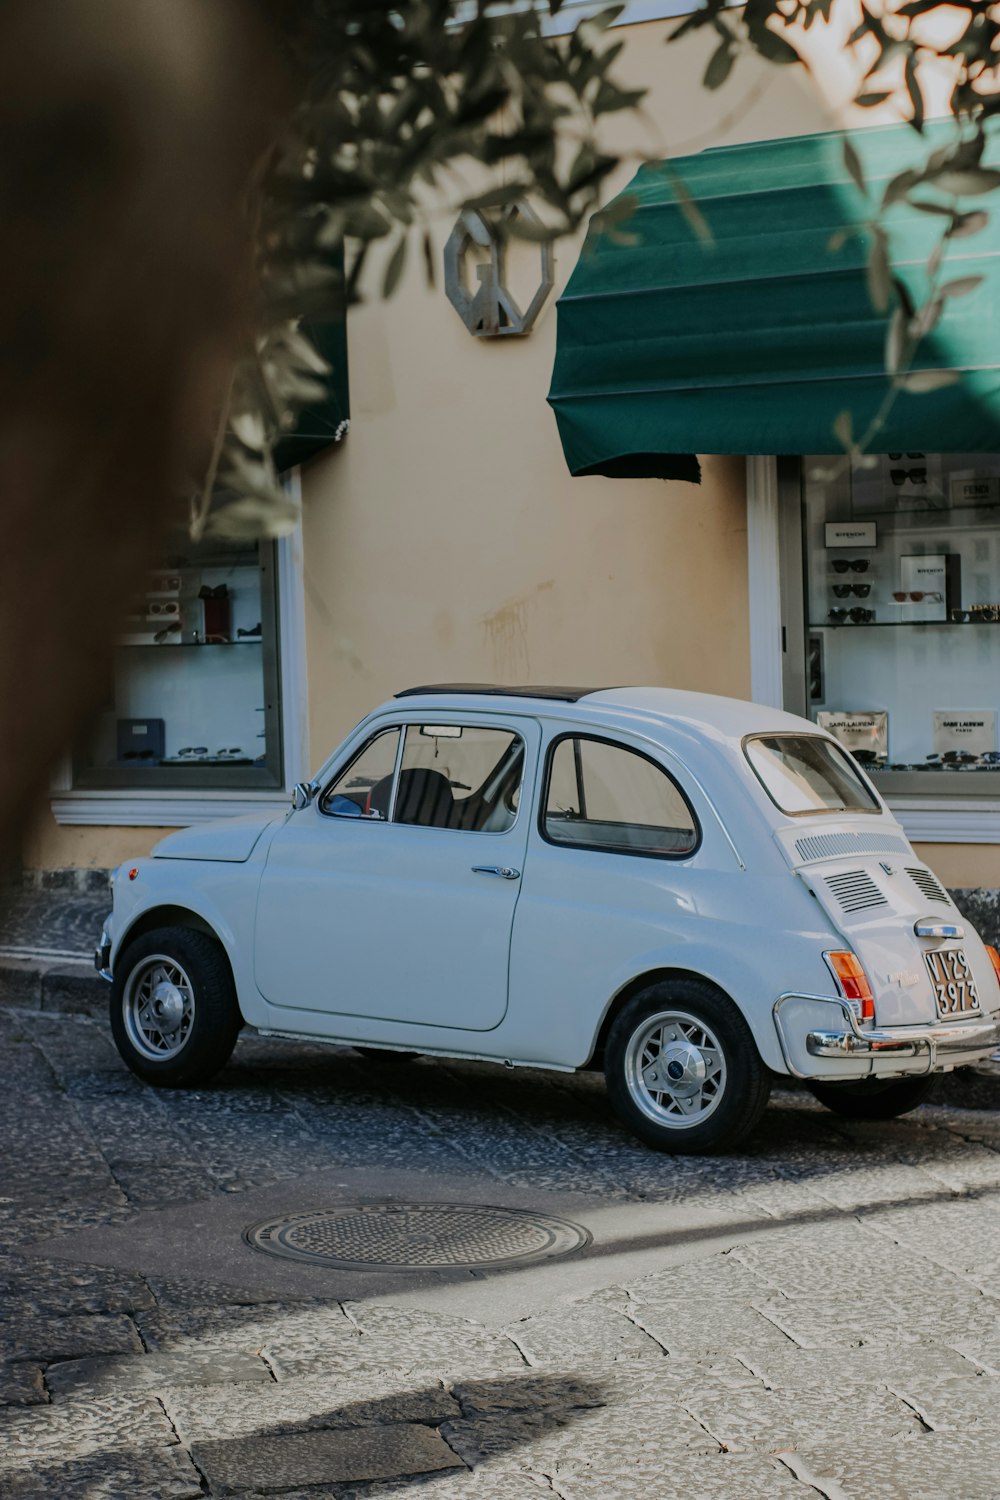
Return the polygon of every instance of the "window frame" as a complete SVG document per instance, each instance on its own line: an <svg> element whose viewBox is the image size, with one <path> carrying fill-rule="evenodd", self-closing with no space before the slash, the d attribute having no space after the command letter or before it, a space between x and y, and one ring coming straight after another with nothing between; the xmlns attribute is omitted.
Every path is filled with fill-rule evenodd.
<svg viewBox="0 0 1000 1500"><path fill-rule="evenodd" d="M812 733L789 731L757 731L744 736L741 741L741 748L745 759L756 781L771 802L783 816L791 818L805 818L835 816L843 818L856 816L883 815L886 809L877 790L867 777L863 768L841 744L819 732ZM814 739L831 745L837 754L847 760L849 769L859 774L862 785L874 799L874 805L867 808L827 808L819 807L797 811L791 811L781 806L764 781L759 771L748 753L748 746L755 741L776 739L798 740Z"/></svg>
<svg viewBox="0 0 1000 1500"><path fill-rule="evenodd" d="M527 778L529 743L522 730L507 723L471 721L441 713L431 718L424 717L393 720L376 728L353 755L334 770L316 799L317 810L322 817L344 820L351 823L362 822L400 828L414 828L422 831L473 834L478 836L501 837L509 835L517 828L524 802ZM511 749L515 741L520 743L522 753L518 803L511 823L504 829L453 828L430 824L403 823L396 820L395 815L399 779L408 731L435 724L452 724L456 727L487 730L511 736ZM330 811L323 805L332 789L379 737L395 730L399 735L393 769L387 818L362 817L358 820L350 815ZM495 767L488 776L495 776Z"/></svg>
<svg viewBox="0 0 1000 1500"><path fill-rule="evenodd" d="M688 861L697 855L703 843L703 828L691 800L675 776L652 755L612 736L576 729L562 732L552 738L546 747L544 769L538 806L537 825L540 837L550 846L563 850L569 849L611 855L617 857L631 857L673 862ZM545 827L547 804L550 789L554 757L559 745L568 739L593 741L633 755L649 763L667 779L677 792L688 811L692 821L695 840L690 850L674 853L660 851L609 847L605 845L576 842L571 843L551 837ZM579 765L579 758L574 751L574 762Z"/></svg>

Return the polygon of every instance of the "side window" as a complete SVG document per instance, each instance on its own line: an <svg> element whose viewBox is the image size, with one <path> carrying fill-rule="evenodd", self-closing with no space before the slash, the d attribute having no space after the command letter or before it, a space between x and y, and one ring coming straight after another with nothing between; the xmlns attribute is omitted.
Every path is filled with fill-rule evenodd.
<svg viewBox="0 0 1000 1500"><path fill-rule="evenodd" d="M395 822L422 826L484 832L504 832L514 824L524 767L524 742L513 731L474 726L428 723L407 726L393 817Z"/></svg>
<svg viewBox="0 0 1000 1500"><path fill-rule="evenodd" d="M392 729L380 733L364 747L347 768L325 792L319 809L330 816L361 818L366 817L376 822L388 818L390 795L399 741L399 729Z"/></svg>
<svg viewBox="0 0 1000 1500"><path fill-rule="evenodd" d="M692 853L698 842L698 829L694 814L676 784L665 771L647 757L623 746L581 736L569 736L558 741L550 752L548 781L543 816L543 834L551 842L613 852L678 857Z"/></svg>

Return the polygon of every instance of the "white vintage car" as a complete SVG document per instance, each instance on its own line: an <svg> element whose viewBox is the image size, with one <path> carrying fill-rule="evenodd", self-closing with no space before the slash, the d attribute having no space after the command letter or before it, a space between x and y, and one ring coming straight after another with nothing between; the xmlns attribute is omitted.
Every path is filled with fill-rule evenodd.
<svg viewBox="0 0 1000 1500"><path fill-rule="evenodd" d="M889 1119L924 1100L935 1073L989 1058L1000 1041L1000 956L983 942L912 847L864 773L836 741L805 720L747 702L656 688L587 689L444 686L409 690L367 716L308 785L299 785L287 815L237 817L175 833L113 877L114 903L95 961L112 986L111 1027L124 1061L145 1081L166 1086L202 1084L224 1066L244 1023L267 1035L559 1070L603 1068L612 1106L639 1137L667 1152L707 1152L731 1147L759 1120L775 1074L804 1079L821 1102L846 1115Z"/></svg>

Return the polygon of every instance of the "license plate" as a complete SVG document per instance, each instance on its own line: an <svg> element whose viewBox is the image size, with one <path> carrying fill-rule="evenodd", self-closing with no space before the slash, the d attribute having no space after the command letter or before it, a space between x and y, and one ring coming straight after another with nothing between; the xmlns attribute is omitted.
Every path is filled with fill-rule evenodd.
<svg viewBox="0 0 1000 1500"><path fill-rule="evenodd" d="M974 978L963 949L929 951L924 956L935 994L938 1016L945 1017L979 1010L980 1006Z"/></svg>

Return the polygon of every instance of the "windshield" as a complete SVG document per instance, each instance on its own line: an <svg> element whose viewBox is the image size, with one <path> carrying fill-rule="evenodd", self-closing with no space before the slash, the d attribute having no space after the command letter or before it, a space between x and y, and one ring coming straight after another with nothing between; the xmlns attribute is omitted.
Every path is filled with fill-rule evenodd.
<svg viewBox="0 0 1000 1500"><path fill-rule="evenodd" d="M745 752L752 767L772 801L786 814L796 815L830 812L876 812L880 810L877 799L863 781L847 754L830 740L810 735L774 735L755 737L745 742Z"/></svg>

